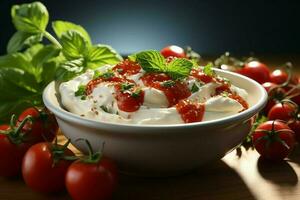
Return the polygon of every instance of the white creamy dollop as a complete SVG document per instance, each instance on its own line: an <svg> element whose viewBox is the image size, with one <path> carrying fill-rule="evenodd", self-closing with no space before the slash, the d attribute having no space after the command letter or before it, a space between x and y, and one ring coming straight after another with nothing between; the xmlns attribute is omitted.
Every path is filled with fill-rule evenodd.
<svg viewBox="0 0 300 200"><path fill-rule="evenodd" d="M79 96L76 96L75 93L80 85L86 85L91 79L92 81L95 72L92 70L87 70L85 73L67 82L62 83L59 88L62 103L67 110L71 112L87 118L99 121L115 123L136 124L174 124L185 123L175 107L169 107L169 103L167 98L163 91L150 87L146 87L140 78L146 73L142 70L137 74L126 77L131 80L132 80L141 87L144 92L144 102L136 112L125 112L119 109L115 95L115 91L113 83L103 82L96 86L90 95L83 99ZM220 83L213 82L206 84L199 84L198 80L191 78L187 82L190 90L195 83L198 87L198 91L194 92L187 99L191 101L203 103L205 107L203 121L218 119L232 115L242 111L243 107L239 102L224 95L215 95L216 88L220 86ZM245 90L231 84L230 90L241 97L246 101L248 95ZM112 68L113 66L106 65L96 70L103 73Z"/></svg>

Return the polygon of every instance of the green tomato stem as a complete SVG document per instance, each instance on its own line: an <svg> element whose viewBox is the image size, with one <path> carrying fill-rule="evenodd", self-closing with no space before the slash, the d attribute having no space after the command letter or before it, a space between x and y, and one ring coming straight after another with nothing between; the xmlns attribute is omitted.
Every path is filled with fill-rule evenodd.
<svg viewBox="0 0 300 200"><path fill-rule="evenodd" d="M59 48L62 49L62 48L61 44L57 41L55 37L52 36L49 32L45 31L44 34L45 37L51 42Z"/></svg>

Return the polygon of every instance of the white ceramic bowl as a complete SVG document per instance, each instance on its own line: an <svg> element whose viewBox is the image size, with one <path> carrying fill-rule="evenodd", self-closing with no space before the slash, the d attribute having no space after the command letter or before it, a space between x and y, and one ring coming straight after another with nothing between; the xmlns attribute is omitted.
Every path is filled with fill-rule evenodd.
<svg viewBox="0 0 300 200"><path fill-rule="evenodd" d="M222 158L227 153L236 147L250 131L250 119L263 108L267 100L267 94L264 88L256 82L244 76L234 73L221 70L215 69L216 73L229 79L233 84L246 90L249 94L248 102L251 107L247 110L229 117L216 120L188 124L166 125L129 125L106 122L101 122L87 119L71 113L62 108L56 95L55 86L54 82L50 83L45 90L43 94L43 99L47 108L54 113L61 129L65 136L73 141L72 144L82 151L86 152L86 145L82 142L73 142L79 138L85 138L90 141L94 150L100 150L102 142L105 142L104 154L116 161L121 171L133 174L141 174L149 176L172 175L185 172L196 168L210 161Z"/></svg>

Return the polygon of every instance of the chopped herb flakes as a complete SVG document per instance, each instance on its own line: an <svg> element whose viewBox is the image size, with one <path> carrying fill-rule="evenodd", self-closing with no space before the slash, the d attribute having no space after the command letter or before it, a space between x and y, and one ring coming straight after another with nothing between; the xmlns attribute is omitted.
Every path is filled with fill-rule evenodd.
<svg viewBox="0 0 300 200"><path fill-rule="evenodd" d="M137 89L137 90L131 93L131 96L135 98L141 97L140 96L140 95L142 91L141 89Z"/></svg>
<svg viewBox="0 0 300 200"><path fill-rule="evenodd" d="M75 93L76 98L77 97L81 96L81 100L85 100L86 98L86 86L84 85L79 85L77 91Z"/></svg>
<svg viewBox="0 0 300 200"><path fill-rule="evenodd" d="M171 87L175 86L176 83L174 81L170 80L166 81L165 81L162 83L160 84L164 87Z"/></svg>
<svg viewBox="0 0 300 200"><path fill-rule="evenodd" d="M191 91L193 93L197 92L198 90L199 92L199 88L196 84L195 82L192 86Z"/></svg>
<svg viewBox="0 0 300 200"><path fill-rule="evenodd" d="M134 87L134 84L132 83L122 83L121 86L121 91L123 92L129 90Z"/></svg>

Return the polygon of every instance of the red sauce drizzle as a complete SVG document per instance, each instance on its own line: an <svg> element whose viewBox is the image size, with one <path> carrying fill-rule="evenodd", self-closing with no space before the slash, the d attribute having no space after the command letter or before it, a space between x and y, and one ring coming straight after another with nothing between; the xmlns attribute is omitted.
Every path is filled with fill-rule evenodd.
<svg viewBox="0 0 300 200"><path fill-rule="evenodd" d="M198 103L194 103L188 100L181 100L176 106L176 108L178 112L181 116L182 120L186 123L198 122L202 121L204 115L205 109L205 108L204 104Z"/></svg>
<svg viewBox="0 0 300 200"><path fill-rule="evenodd" d="M169 103L169 107L173 107L172 106L177 104L180 100L184 99L190 96L191 94L187 84L179 81L174 81L174 85L165 86L164 83L166 81L170 81L171 79L168 75L161 73L149 73L144 75L141 79L146 86L155 88L159 90L163 91L167 98Z"/></svg>
<svg viewBox="0 0 300 200"><path fill-rule="evenodd" d="M226 92L228 93L228 97L235 100L240 103L243 107L243 110L239 111L241 112L249 108L249 106L247 102L240 96L231 92L229 84L224 84L216 88L216 95L220 95L221 93Z"/></svg>
<svg viewBox="0 0 300 200"><path fill-rule="evenodd" d="M86 87L86 94L88 95L92 93L95 87L99 84L103 82L110 82L114 83L127 82L134 82L131 80L129 80L124 77L120 77L115 76L107 78L99 77L88 82L87 86Z"/></svg>
<svg viewBox="0 0 300 200"><path fill-rule="evenodd" d="M192 69L190 74L195 78L205 83L209 83L214 81L213 77L211 76L206 75L201 69Z"/></svg>
<svg viewBox="0 0 300 200"><path fill-rule="evenodd" d="M135 86L129 90L125 91L122 91L121 88L121 84L116 84L115 87L114 85L116 93L115 96L117 100L117 104L119 109L126 112L133 112L138 110L143 103L144 101L144 91L141 90L137 96L132 96L132 93L137 91L135 90L137 90L136 86Z"/></svg>
<svg viewBox="0 0 300 200"><path fill-rule="evenodd" d="M137 63L129 60L127 59L122 62L118 64L114 67L113 66L113 71L115 71L122 75L132 75L136 74L141 70L141 66Z"/></svg>

